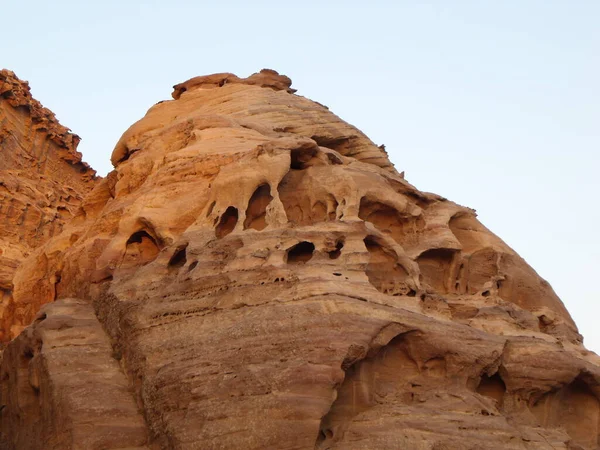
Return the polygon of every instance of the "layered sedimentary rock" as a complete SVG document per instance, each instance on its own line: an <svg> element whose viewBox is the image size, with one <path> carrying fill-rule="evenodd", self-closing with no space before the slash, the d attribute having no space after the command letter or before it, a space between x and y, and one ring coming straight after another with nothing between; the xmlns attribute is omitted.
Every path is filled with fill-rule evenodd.
<svg viewBox="0 0 600 450"><path fill-rule="evenodd" d="M96 184L64 231L33 252L14 276L13 329L33 323L8 345L0 371L2 383L2 438L6 448L329 449L592 449L598 446L600 415L600 364L597 356L585 350L572 318L548 284L511 249L477 220L474 211L413 187L391 165L383 149L321 105L293 93L290 79L269 70L244 79L228 73L196 78L175 86L174 100L158 103L123 135L111 157L116 170ZM38 426L44 439L35 441L26 436ZM85 431L93 422L101 425L84 441Z"/></svg>
<svg viewBox="0 0 600 450"><path fill-rule="evenodd" d="M11 71L1 70L0 77L0 341L4 341L16 335L22 328L18 326L11 330L11 326L15 324L14 312L10 310L14 274L21 261L35 248L46 242L49 238L61 232L64 224L70 220L84 197L92 188L96 179L94 171L82 161L82 156L76 149L80 138L58 123L53 113L32 98L28 84L20 80ZM32 310L29 314L35 314L36 310Z"/></svg>
<svg viewBox="0 0 600 450"><path fill-rule="evenodd" d="M142 448L147 439L147 430L143 419L131 394L128 381L114 356L110 341L96 317L91 302L74 299L62 299L41 309L35 323L24 331L4 352L5 365L2 374L2 397L6 408L14 408L4 412L2 420L4 444L2 448L77 449Z"/></svg>

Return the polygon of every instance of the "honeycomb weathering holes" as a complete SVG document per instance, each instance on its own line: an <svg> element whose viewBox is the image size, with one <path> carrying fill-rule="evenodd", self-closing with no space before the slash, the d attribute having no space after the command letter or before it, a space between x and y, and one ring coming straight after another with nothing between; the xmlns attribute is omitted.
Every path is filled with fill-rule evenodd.
<svg viewBox="0 0 600 450"><path fill-rule="evenodd" d="M159 253L160 249L156 239L145 230L139 230L131 235L126 244L126 251L124 259L124 263L127 265L146 264L154 260Z"/></svg>
<svg viewBox="0 0 600 450"><path fill-rule="evenodd" d="M506 386L504 382L498 373L496 373L491 376L484 374L481 378L479 385L476 390L480 394L491 398L495 400L498 404L498 406L502 406L504 395L506 392Z"/></svg>
<svg viewBox="0 0 600 450"><path fill-rule="evenodd" d="M313 243L307 241L303 241L295 245L287 250L286 259L287 263L291 264L295 264L304 263L308 261L312 258L315 247Z"/></svg>
<svg viewBox="0 0 600 450"><path fill-rule="evenodd" d="M217 238L222 238L231 233L235 228L237 224L238 218L238 209L230 205L223 214L220 219L217 225L215 232Z"/></svg>
<svg viewBox="0 0 600 450"><path fill-rule="evenodd" d="M257 187L249 201L246 213L246 217L244 223L244 229L252 228L261 231L267 226L266 215L267 208L273 198L271 194L271 189L269 184L263 184Z"/></svg>
<svg viewBox="0 0 600 450"><path fill-rule="evenodd" d="M378 290L382 293L395 296L404 295L414 295L414 291L408 283L408 272L398 263L397 256L393 250L380 244L375 236L367 236L364 240L366 248L369 253L369 261L366 269L366 273L370 283Z"/></svg>
<svg viewBox="0 0 600 450"><path fill-rule="evenodd" d="M170 259L168 265L171 268L177 268L181 267L185 265L187 261L187 243L185 246L178 247Z"/></svg>

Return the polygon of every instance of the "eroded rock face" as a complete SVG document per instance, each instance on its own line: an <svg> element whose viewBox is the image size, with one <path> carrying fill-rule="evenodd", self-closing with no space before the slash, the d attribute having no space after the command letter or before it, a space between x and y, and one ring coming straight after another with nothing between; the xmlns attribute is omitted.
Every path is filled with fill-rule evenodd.
<svg viewBox="0 0 600 450"><path fill-rule="evenodd" d="M32 325L11 342L4 353L2 380L2 398L9 411L4 411L0 427L4 443L12 443L14 448L77 449L142 448L147 441L147 428L130 391L128 381L115 356L109 339L95 315L91 302L74 299L63 299L44 306L37 315Z"/></svg>
<svg viewBox="0 0 600 450"><path fill-rule="evenodd" d="M100 359L91 360L85 370L110 373L124 398L123 378L131 392L121 411L135 433L92 448L148 447L172 449L246 448L531 449L597 448L600 422L600 367L597 355L586 351L572 319L551 288L517 254L478 221L474 211L413 187L391 166L383 149L319 104L292 93L290 78L265 70L244 80L228 73L199 77L175 86L174 100L157 104L122 136L111 157L116 169L95 186L65 230L38 249L20 266L15 277L13 327L35 323L10 343L0 370L3 386L2 436L9 448L46 448L18 442L14 427L49 424L43 414L20 425L32 389L55 405L70 404L37 379L66 383L51 367L31 380L15 368L20 357L34 374L37 361L51 357L45 344L24 345L48 326L36 316L44 303L65 299L45 306L42 315L59 308L72 334L80 328L73 305L88 312L91 304L112 345L111 361L104 342ZM98 423L109 424L111 395L96 400ZM136 402L145 419L145 435L128 401ZM50 425L49 442L67 428ZM87 360L85 348L78 353L81 365Z"/></svg>
<svg viewBox="0 0 600 450"><path fill-rule="evenodd" d="M93 187L96 180L95 173L82 159L81 154L75 150L80 138L58 123L53 113L44 107L31 96L28 84L20 80L10 71L0 69L0 341L5 341L17 335L22 328L15 319L15 313L12 309L13 276L20 263L31 251L62 231L63 226L73 217L83 198ZM27 313L27 323L38 308L34 308Z"/></svg>

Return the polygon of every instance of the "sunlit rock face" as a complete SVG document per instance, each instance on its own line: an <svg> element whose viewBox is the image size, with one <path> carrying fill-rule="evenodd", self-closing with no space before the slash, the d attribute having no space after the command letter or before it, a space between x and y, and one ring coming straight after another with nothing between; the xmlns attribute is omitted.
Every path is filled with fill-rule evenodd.
<svg viewBox="0 0 600 450"><path fill-rule="evenodd" d="M23 305L19 314L12 309L13 280L16 270L31 251L62 231L63 227L73 216L85 195L91 191L96 181L95 172L81 160L81 154L76 151L79 138L58 122L53 114L32 97L28 83L21 80L11 71L0 69L0 343L17 335L39 307L29 308ZM55 300L48 292L46 301Z"/></svg>
<svg viewBox="0 0 600 450"><path fill-rule="evenodd" d="M549 285L511 249L477 220L474 211L413 187L391 165L384 150L324 106L295 94L290 79L268 69L244 79L227 73L195 78L175 86L173 100L159 103L122 135L111 157L115 170L94 185L62 232L37 249L16 270L5 339L10 339L0 371L2 383L2 441L7 448L298 449L596 449L600 419L600 366L596 355L585 350L572 319Z"/></svg>

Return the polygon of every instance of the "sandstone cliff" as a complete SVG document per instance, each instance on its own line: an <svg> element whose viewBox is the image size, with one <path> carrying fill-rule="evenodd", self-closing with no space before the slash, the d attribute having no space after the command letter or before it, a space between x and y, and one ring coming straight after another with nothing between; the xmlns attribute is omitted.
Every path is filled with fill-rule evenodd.
<svg viewBox="0 0 600 450"><path fill-rule="evenodd" d="M95 172L81 160L81 154L76 151L80 138L58 123L53 113L32 98L28 84L20 80L10 71L0 69L0 317L0 342L15 336L22 329L18 326L10 328L16 323L14 313L11 309L14 272L19 264L31 251L62 231L63 225L72 218L82 199L93 187L95 180ZM38 309L28 312L33 315Z"/></svg>
<svg viewBox="0 0 600 450"><path fill-rule="evenodd" d="M585 350L573 321L552 288L510 248L477 220L474 211L411 186L391 165L383 149L321 105L293 93L290 79L265 69L245 79L227 73L195 78L174 87L173 100L159 103L122 135L111 157L115 170L94 185L62 232L31 252L16 271L6 338L10 338L0 369L2 391L1 440L6 449L106 449L129 448L200 449L234 448L257 449L592 449L598 447L600 416L600 363L596 355Z"/></svg>

